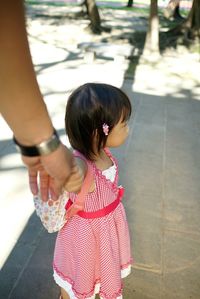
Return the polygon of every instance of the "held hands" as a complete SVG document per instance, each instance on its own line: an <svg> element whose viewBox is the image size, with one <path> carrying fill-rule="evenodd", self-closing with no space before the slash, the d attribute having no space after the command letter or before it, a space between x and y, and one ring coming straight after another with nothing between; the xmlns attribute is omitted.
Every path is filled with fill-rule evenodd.
<svg viewBox="0 0 200 299"><path fill-rule="evenodd" d="M82 183L84 178L84 173L81 168L76 165L71 153L62 143L57 150L46 156L32 157L22 156L22 160L28 169L29 180L29 184L31 191L33 195L37 195L40 187L40 191L42 200L47 201L50 197L54 200L56 200L60 194L63 188L70 192L78 192L81 188ZM39 177L39 183L37 182Z"/></svg>
<svg viewBox="0 0 200 299"><path fill-rule="evenodd" d="M70 177L69 178L65 184L63 188L69 192L71 192L78 193L81 189L82 184L83 184L85 173L84 169L77 164L75 160L73 161L73 165Z"/></svg>

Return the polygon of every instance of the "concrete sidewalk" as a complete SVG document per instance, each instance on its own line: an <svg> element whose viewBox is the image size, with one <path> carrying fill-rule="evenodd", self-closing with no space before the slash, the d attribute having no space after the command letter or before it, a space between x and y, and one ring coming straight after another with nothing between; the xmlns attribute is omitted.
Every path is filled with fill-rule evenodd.
<svg viewBox="0 0 200 299"><path fill-rule="evenodd" d="M43 36L37 36L42 30L37 20L30 25L32 52L38 74L38 80L53 121L61 136L64 134L63 123L65 106L68 93L75 87L87 81L106 82L123 88L130 97L134 108L134 116L130 121L130 135L124 147L112 151L120 161L120 179L126 190L124 202L127 212L131 234L133 255L135 259L132 274L125 280L124 299L200 299L200 161L199 157L200 147L200 91L199 72L200 66L195 57L182 54L182 63L176 66L175 59L168 57L157 63L147 64L142 60L137 68L134 81L123 77L129 62L113 63L113 61L98 59L92 64L84 62L82 53L76 48L64 48L63 32L67 29L60 25L60 35L56 35L57 40L45 42L56 27L43 25ZM0 276L0 299L53 299L58 297L59 291L52 278L52 257L56 234L49 234L44 230L35 214L27 183L27 174L11 141L12 134L2 119L0 119L0 153L1 157L0 184L1 191L0 204L0 237L1 241L0 254L1 271ZM74 24L74 30L78 30Z"/></svg>

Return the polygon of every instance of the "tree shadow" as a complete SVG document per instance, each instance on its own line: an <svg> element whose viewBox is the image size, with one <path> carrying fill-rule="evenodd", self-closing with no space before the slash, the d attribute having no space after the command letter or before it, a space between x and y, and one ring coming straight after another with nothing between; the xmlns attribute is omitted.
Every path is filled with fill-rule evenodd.
<svg viewBox="0 0 200 299"><path fill-rule="evenodd" d="M112 9L106 10L105 7L102 11L102 23L107 27L113 30L110 32L106 32L98 36L94 36L93 40L97 43L114 44L121 44L125 43L129 44L133 46L133 50L127 58L129 63L129 67L127 68L126 77L134 77L134 73L144 46L144 38L139 34L135 28L145 28L147 25L146 18L137 14L134 15L134 8L132 11L128 10L122 10L118 14L116 9ZM36 6L32 6L28 11L31 19L41 19L41 23L42 22L48 21L48 24L53 25L60 25L67 20L73 19L74 20L79 19L83 17L80 13L82 9L81 6L78 6L78 12L76 11L70 10L70 7L66 6L59 11L54 14L49 6L45 11L44 7L40 7ZM81 59L83 57L76 53L68 53L65 59L55 63L61 63L66 61L73 60ZM97 53L96 58L99 59L111 60L113 57L106 57L106 55L98 55ZM45 65L43 64L42 68L47 68L53 66L54 62ZM124 11L126 18L120 13ZM39 73L41 69L40 67L37 70ZM62 49L66 51L66 47L65 49L61 47ZM101 13L101 8L99 8L99 9ZM37 37L39 41L39 37L37 36Z"/></svg>
<svg viewBox="0 0 200 299"><path fill-rule="evenodd" d="M124 80L128 79L130 80L131 78L134 83L134 79L137 66L139 63L140 58L143 52L146 36L146 32L137 31L139 32L134 32L132 36L130 41L132 45L134 45L135 50L133 52L129 59L129 63L124 75Z"/></svg>

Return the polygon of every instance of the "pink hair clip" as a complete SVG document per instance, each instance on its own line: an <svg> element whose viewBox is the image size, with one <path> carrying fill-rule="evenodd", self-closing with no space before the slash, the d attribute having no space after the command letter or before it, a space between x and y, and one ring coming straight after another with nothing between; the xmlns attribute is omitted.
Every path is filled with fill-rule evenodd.
<svg viewBox="0 0 200 299"><path fill-rule="evenodd" d="M104 134L107 136L109 132L109 127L105 122L102 126Z"/></svg>

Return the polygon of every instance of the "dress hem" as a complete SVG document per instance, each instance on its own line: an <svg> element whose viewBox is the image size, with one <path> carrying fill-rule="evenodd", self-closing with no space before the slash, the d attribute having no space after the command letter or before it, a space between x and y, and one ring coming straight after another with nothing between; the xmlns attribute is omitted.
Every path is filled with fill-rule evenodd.
<svg viewBox="0 0 200 299"><path fill-rule="evenodd" d="M77 293L73 288L73 282L70 278L64 277L66 278L60 276L63 276L62 273L57 273L59 272L54 265L54 272L53 276L56 283L67 292L70 298L71 299L79 299L80 297L76 295L79 295L75 293ZM100 288L101 284L100 284L99 280L97 280L92 291L91 291L87 294L81 294L81 298L83 299L95 299L95 295L99 293L100 299L123 299L122 294L121 295L122 290L119 290L118 294L117 292L117 297L107 297L105 294L101 293ZM127 264L125 268L123 267L122 266L121 273L121 278L124 278L128 276L131 272L131 264Z"/></svg>

